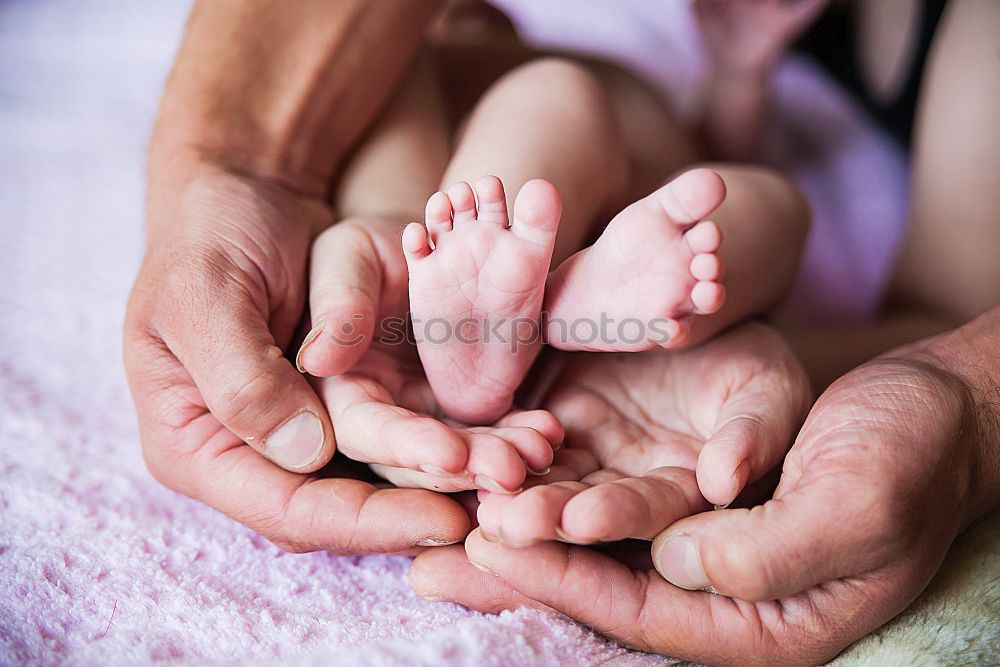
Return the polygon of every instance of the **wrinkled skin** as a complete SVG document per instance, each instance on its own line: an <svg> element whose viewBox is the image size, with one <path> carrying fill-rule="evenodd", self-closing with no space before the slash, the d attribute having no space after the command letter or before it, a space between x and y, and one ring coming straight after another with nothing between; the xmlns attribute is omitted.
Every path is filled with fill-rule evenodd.
<svg viewBox="0 0 1000 667"><path fill-rule="evenodd" d="M654 539L652 555L657 570L635 569L590 548L550 542L520 549L488 541L479 529L464 544L421 554L411 570L411 582L420 595L451 600L488 612L529 605L558 610L632 647L701 662L758 664L823 662L902 611L930 581L956 534L975 518L973 473L985 448L972 437L968 387L918 354L906 351L901 356L874 361L846 375L820 396L789 452L773 499L757 507L700 513L677 521ZM615 403L621 412L637 409L637 402L623 394Z"/></svg>
<svg viewBox="0 0 1000 667"><path fill-rule="evenodd" d="M333 455L335 443L325 404L283 354L302 315L305 300L307 259L313 235L333 221L325 203L276 186L220 171L210 171L191 179L175 202L159 202L150 221L148 252L133 291L126 319L124 347L126 369L137 409L144 456L153 475L169 487L204 502L242 522L288 551L324 549L343 552L409 552L419 545L455 542L465 535L469 526L466 510L448 497L420 490L385 489L326 470L323 478L307 473L319 470ZM305 409L322 423L324 447L310 461L290 463L268 447L268 433ZM359 440L346 424L337 434L340 438ZM378 450L361 452L376 459Z"/></svg>
<svg viewBox="0 0 1000 667"><path fill-rule="evenodd" d="M629 538L650 539L679 518L710 508L706 500L722 505L731 503L749 482L755 482L779 464L808 408L810 395L807 378L791 352L776 334L761 325L747 324L699 347L682 352L653 351L627 354L585 354L570 357L545 405L566 427L568 447L558 452L551 473L532 481L532 487L515 498L484 493L479 513L481 531L508 544L523 546L543 540L563 539L579 543L607 542Z"/></svg>

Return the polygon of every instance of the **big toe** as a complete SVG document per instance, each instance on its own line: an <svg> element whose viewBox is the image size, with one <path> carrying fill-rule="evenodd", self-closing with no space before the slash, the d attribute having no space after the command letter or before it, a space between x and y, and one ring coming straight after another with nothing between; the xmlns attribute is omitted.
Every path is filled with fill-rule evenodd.
<svg viewBox="0 0 1000 667"><path fill-rule="evenodd" d="M552 183L542 179L535 179L525 184L519 192L515 201L512 229L516 234L524 238L538 242L550 242L558 227L561 214L561 199L558 191Z"/></svg>
<svg viewBox="0 0 1000 667"><path fill-rule="evenodd" d="M682 224L694 224L712 212L724 201L726 194L726 186L720 175L713 170L706 168L697 168L684 173L658 190L655 197L669 216L676 222Z"/></svg>

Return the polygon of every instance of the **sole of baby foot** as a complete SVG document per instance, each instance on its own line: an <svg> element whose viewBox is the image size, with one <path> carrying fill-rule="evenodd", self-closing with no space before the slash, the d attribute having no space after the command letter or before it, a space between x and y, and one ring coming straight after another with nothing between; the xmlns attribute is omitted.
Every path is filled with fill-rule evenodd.
<svg viewBox="0 0 1000 667"><path fill-rule="evenodd" d="M404 230L402 242L410 277L409 288L412 323L422 365L441 409L447 415L466 424L489 424L508 412L512 404L513 394L536 356L541 344L539 319L547 276L561 211L560 199L554 185L540 179L526 183L516 197L512 216L508 216L503 185L497 177L483 177L474 188L463 182L429 198L425 224L412 223Z"/></svg>
<svg viewBox="0 0 1000 667"><path fill-rule="evenodd" d="M614 217L596 243L565 261L548 278L545 306L547 342L559 349L601 351L640 351L657 347L683 347L693 318L719 311L726 297L721 281L725 269L718 253L723 238L717 224L704 219L724 201L726 190L720 175L709 169L696 169L686 173L624 209Z"/></svg>

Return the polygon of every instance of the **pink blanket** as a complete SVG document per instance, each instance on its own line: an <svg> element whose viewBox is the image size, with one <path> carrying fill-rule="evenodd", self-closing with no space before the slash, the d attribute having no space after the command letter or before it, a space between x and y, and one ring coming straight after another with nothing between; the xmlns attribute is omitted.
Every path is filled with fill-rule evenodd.
<svg viewBox="0 0 1000 667"><path fill-rule="evenodd" d="M426 602L411 594L406 583L407 558L285 554L240 525L202 505L170 492L151 479L141 460L134 416L120 364L120 329L127 293L142 256L143 151L157 97L179 34L188 3L87 0L9 0L0 5L0 350L0 662L115 664L163 660L196 662L249 660L349 664L653 664L666 659L629 652L562 617L527 611L487 617L450 604Z"/></svg>

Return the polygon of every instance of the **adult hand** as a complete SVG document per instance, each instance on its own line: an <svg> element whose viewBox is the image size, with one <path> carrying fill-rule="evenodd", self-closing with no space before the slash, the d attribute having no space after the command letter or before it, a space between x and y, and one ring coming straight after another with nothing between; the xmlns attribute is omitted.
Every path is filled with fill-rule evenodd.
<svg viewBox="0 0 1000 667"><path fill-rule="evenodd" d="M490 494L482 499L478 517L484 534L510 545L523 546L543 540L562 539L578 543L608 542L628 538L651 539L677 519L710 508L709 503L729 505L749 482L757 481L780 462L809 406L810 393L807 378L788 347L777 335L761 325L747 324L700 347L678 352L655 350L641 353L576 355L568 360L569 366L544 404L566 427L569 447L558 452L552 470L515 498Z"/></svg>
<svg viewBox="0 0 1000 667"><path fill-rule="evenodd" d="M406 551L419 544L457 541L469 530L466 511L446 497L422 491L380 490L358 480L308 477L331 459L335 446L333 427L323 402L283 354L302 315L306 288L306 264L312 236L332 221L324 202L248 178L206 168L172 191L180 195L151 203L148 252L132 294L126 319L124 348L126 369L137 408L144 453L151 472L165 485L215 507L289 550ZM342 436L351 437L349 424Z"/></svg>
<svg viewBox="0 0 1000 667"><path fill-rule="evenodd" d="M466 427L438 420L439 410L420 363L412 335L407 328L408 300L408 273L399 238L404 225L384 218L346 219L324 232L314 244L309 301L314 323L296 358L300 368L322 378L316 382L337 428L339 450L354 460L369 463L382 476L400 486L418 486L447 492L481 488L509 494L521 488L528 469L543 470L552 462L553 448L563 442L562 426L546 411L513 411L491 426Z"/></svg>
<svg viewBox="0 0 1000 667"><path fill-rule="evenodd" d="M680 520L655 539L652 556L658 572L632 570L607 556L585 548L551 543L518 550L487 542L475 531L464 547L472 563L492 574L474 577L458 548L418 559L410 578L419 593L490 611L524 605L543 606L563 612L631 646L701 662L821 663L900 612L921 592L939 566L956 533L997 503L995 400L945 369L958 364L940 362L940 347L907 350L862 366L833 384L817 401L787 458L775 497L760 507L704 513ZM995 333L979 333L985 353L964 359L963 368L995 367ZM959 331L956 346L968 339Z"/></svg>

